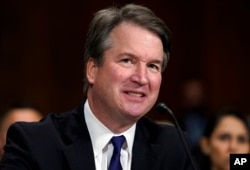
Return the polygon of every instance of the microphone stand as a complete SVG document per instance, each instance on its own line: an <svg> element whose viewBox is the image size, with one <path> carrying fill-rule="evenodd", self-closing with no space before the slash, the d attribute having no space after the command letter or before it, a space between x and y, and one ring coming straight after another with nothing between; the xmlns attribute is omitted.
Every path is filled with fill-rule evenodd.
<svg viewBox="0 0 250 170"><path fill-rule="evenodd" d="M193 168L193 170L198 170L196 166L191 153L190 150L189 146L188 146L186 141L183 135L182 131L178 122L175 116L171 110L166 106L167 105L163 103L159 103L156 108L159 113L164 113L168 112L171 116L174 121L174 123L178 132L179 135L183 144L187 154L190 160L191 164Z"/></svg>

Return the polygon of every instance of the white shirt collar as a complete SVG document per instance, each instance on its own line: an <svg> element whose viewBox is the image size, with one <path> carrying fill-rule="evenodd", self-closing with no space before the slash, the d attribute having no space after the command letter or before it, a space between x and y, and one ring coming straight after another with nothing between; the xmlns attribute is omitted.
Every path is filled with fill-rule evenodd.
<svg viewBox="0 0 250 170"><path fill-rule="evenodd" d="M134 139L135 134L136 124L135 124L130 128L126 131L121 134L115 134L111 132L108 128L97 119L91 110L89 106L88 100L85 101L84 108L85 120L89 131L92 143L94 149L94 153L95 157L102 152L102 150L108 143L113 136L125 135L123 136L125 136L128 148L129 155L132 155L132 150Z"/></svg>

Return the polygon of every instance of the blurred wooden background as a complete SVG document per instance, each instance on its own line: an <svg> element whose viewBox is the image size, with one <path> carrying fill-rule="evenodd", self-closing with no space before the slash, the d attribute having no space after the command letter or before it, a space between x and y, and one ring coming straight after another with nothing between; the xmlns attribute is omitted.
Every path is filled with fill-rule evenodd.
<svg viewBox="0 0 250 170"><path fill-rule="evenodd" d="M206 86L207 107L213 111L225 105L236 107L246 113L250 113L250 75L250 1L246 0L221 1L217 0L196 0L186 1L156 0L104 0L100 1L86 0L53 0L43 1L21 0L0 0L0 111L13 102L22 101L31 102L42 108L45 113L66 111L79 104L82 99L83 59L84 45L87 29L94 12L105 7L116 5L120 5L131 2L144 5L150 8L160 17L164 20L172 32L173 45L170 62L165 73L159 100L168 104L177 114L180 109L179 83L187 77L199 75L205 82Z"/></svg>

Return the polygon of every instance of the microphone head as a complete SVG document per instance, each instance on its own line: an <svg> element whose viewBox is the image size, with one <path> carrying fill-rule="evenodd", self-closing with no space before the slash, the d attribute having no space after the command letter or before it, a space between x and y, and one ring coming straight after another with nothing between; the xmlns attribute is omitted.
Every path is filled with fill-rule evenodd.
<svg viewBox="0 0 250 170"><path fill-rule="evenodd" d="M157 103L156 110L160 113L164 113L169 112L168 109L168 108L165 103L159 103L158 105Z"/></svg>

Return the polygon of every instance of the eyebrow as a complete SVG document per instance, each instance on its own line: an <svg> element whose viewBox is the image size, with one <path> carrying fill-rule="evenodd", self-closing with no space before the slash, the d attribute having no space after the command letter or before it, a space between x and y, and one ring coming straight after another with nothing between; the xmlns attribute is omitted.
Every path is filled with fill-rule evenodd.
<svg viewBox="0 0 250 170"><path fill-rule="evenodd" d="M120 57L124 56L128 56L134 58L140 58L138 56L128 52L125 52L118 55ZM162 65L163 64L163 60L153 59L152 61L151 59L149 63L156 63Z"/></svg>

